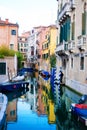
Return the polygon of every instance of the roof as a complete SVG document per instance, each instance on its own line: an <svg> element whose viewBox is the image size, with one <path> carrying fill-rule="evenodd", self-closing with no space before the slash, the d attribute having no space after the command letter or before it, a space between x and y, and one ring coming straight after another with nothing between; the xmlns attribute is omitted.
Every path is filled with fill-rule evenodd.
<svg viewBox="0 0 87 130"><path fill-rule="evenodd" d="M0 20L0 26L7 26L5 25L10 26L15 26L19 27L19 26L16 22L15 24L10 22L9 23L9 19L1 20L1 17Z"/></svg>

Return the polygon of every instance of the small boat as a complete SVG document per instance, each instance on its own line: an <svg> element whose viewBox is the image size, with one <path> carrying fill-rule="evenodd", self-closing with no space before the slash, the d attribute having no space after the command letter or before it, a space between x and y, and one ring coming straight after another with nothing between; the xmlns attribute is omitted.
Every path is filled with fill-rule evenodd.
<svg viewBox="0 0 87 130"><path fill-rule="evenodd" d="M39 74L43 79L48 80L50 77L50 73L49 72L44 70L41 70L40 69Z"/></svg>
<svg viewBox="0 0 87 130"><path fill-rule="evenodd" d="M87 117L87 104L74 104L74 102L71 106L71 111L72 109L73 113L79 116Z"/></svg>
<svg viewBox="0 0 87 130"><path fill-rule="evenodd" d="M29 83L28 81L19 81L17 82L7 82L0 84L0 91L3 92L3 91L6 92L17 90L28 87Z"/></svg>
<svg viewBox="0 0 87 130"><path fill-rule="evenodd" d="M7 96L4 94L0 93L0 130L3 128L4 128L6 121L6 110L8 102Z"/></svg>
<svg viewBox="0 0 87 130"><path fill-rule="evenodd" d="M73 117L77 120L82 122L83 123L87 126L87 95L83 95L79 101L77 102L79 103L72 103L71 106L71 111L72 117Z"/></svg>
<svg viewBox="0 0 87 130"><path fill-rule="evenodd" d="M18 71L18 75L25 75L26 72L34 72L36 70L34 69L30 67L31 68L23 68Z"/></svg>

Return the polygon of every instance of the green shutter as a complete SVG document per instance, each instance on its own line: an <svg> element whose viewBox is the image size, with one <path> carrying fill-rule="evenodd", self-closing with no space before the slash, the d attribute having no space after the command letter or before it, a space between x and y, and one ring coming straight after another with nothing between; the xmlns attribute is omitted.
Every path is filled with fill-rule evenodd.
<svg viewBox="0 0 87 130"><path fill-rule="evenodd" d="M85 35L86 33L86 13L85 11L82 15L82 35Z"/></svg>
<svg viewBox="0 0 87 130"><path fill-rule="evenodd" d="M73 22L72 25L72 40L74 40L75 30L75 22Z"/></svg>
<svg viewBox="0 0 87 130"><path fill-rule="evenodd" d="M64 28L64 38L63 38L66 42L67 38L67 25L65 21Z"/></svg>
<svg viewBox="0 0 87 130"><path fill-rule="evenodd" d="M68 18L67 21L67 41L71 40L70 39L70 18Z"/></svg>
<svg viewBox="0 0 87 130"><path fill-rule="evenodd" d="M60 30L60 42L61 44L63 37L62 39L63 35L63 27L61 25Z"/></svg>

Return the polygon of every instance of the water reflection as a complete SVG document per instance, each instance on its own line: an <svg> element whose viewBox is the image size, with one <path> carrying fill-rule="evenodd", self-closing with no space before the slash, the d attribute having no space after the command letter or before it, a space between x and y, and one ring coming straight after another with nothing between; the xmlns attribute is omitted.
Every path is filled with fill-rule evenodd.
<svg viewBox="0 0 87 130"><path fill-rule="evenodd" d="M87 128L86 128L72 119L71 115L70 108L72 102L78 102L78 101L81 96L69 89L64 86L61 87L60 100L60 105L58 105L59 101L58 102L58 97L55 97L55 100L51 89L49 80L47 81L45 81L39 77L40 78L35 78L34 75L31 75L30 79L29 77L29 84L28 89L25 89L20 91L7 94L9 101L7 111L7 121L8 125L7 126L7 130L13 130L17 129L26 130L32 129L30 130L39 130L43 129L48 130L86 130Z"/></svg>
<svg viewBox="0 0 87 130"><path fill-rule="evenodd" d="M72 101L73 102L78 102L78 101L80 98L82 96L72 91L68 88L64 86L65 87L60 86L62 87L62 92L63 92L61 96L60 97L60 103L59 107L57 104L57 107L55 107L56 120L57 124L57 129L60 130L73 130L71 129L76 130L86 130L87 128L87 127L86 127L82 124L81 123L81 122L76 121L78 120L73 119L71 113L70 109Z"/></svg>
<svg viewBox="0 0 87 130"><path fill-rule="evenodd" d="M56 130L56 125L51 125L55 120L54 108L53 102L50 101L47 95L47 99L46 99L44 94L48 95L47 94L41 87L38 83L37 84L36 78L30 78L29 81L30 83L28 87L29 88L28 91L24 89L24 90L17 92L7 94L9 101L7 111L7 121L8 125L7 126L7 130L12 130L21 128L19 129L24 130L24 129L28 130L30 129L34 130L38 129L39 130L43 129L48 130ZM49 109L52 108L52 110ZM48 103L49 101L49 105ZM54 117L53 115L54 113ZM48 116L49 114L49 118Z"/></svg>
<svg viewBox="0 0 87 130"><path fill-rule="evenodd" d="M7 97L8 97L8 101L7 114L7 122L17 122L17 105L18 97L19 97L25 94L29 89L27 88L28 89L23 89L19 91L10 92L6 93Z"/></svg>

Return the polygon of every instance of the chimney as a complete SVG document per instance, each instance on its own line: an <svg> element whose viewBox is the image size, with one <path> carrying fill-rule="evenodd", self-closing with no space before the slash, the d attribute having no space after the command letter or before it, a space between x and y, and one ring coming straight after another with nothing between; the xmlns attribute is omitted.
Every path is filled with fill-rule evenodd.
<svg viewBox="0 0 87 130"><path fill-rule="evenodd" d="M6 24L8 24L9 19L5 19Z"/></svg>

